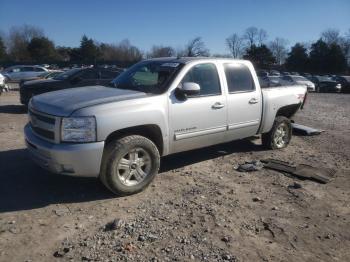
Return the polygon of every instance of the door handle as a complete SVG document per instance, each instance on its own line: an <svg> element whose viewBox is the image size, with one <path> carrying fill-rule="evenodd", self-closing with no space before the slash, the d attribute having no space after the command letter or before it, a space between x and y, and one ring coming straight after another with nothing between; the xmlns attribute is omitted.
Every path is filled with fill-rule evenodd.
<svg viewBox="0 0 350 262"><path fill-rule="evenodd" d="M224 107L224 104L220 103L221 102L216 102L216 103L212 105L212 109L220 109Z"/></svg>
<svg viewBox="0 0 350 262"><path fill-rule="evenodd" d="M255 98L251 98L248 103L250 104L254 104L258 103L258 99Z"/></svg>

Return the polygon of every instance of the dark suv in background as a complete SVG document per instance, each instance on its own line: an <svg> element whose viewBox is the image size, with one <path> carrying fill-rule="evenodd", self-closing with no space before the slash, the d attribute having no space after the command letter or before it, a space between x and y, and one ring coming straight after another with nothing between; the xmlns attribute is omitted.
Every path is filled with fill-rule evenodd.
<svg viewBox="0 0 350 262"><path fill-rule="evenodd" d="M341 92L346 93L350 93L350 76L336 76L332 78L332 79L341 85Z"/></svg>
<svg viewBox="0 0 350 262"><path fill-rule="evenodd" d="M316 76L318 75L310 77L309 79L315 84L316 88L316 92L340 92L341 90L341 84L331 78L327 76Z"/></svg>
<svg viewBox="0 0 350 262"><path fill-rule="evenodd" d="M20 100L22 104L27 105L29 101L32 96L48 92L64 89L94 85L107 85L115 78L121 73L121 70L113 70L101 68L75 68L62 73L50 79L46 79L29 81L24 82L20 87Z"/></svg>

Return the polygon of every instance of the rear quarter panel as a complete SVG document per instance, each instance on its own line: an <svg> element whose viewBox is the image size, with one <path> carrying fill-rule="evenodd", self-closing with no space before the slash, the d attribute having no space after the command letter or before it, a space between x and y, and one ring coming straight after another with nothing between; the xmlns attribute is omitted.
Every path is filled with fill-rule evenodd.
<svg viewBox="0 0 350 262"><path fill-rule="evenodd" d="M298 105L299 108L302 105L306 91L306 87L302 86L283 86L285 87L273 88L266 88L262 89L262 94L264 103L263 104L263 116L261 125L259 133L265 133L270 131L272 127L278 111L282 108L286 106L293 105Z"/></svg>

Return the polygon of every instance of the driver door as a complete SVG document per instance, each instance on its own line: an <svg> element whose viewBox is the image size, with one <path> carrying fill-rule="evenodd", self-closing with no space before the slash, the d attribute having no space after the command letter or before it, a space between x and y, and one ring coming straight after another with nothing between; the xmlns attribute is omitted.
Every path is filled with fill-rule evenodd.
<svg viewBox="0 0 350 262"><path fill-rule="evenodd" d="M226 129L227 115L227 111L225 107L226 103L226 97L222 89L216 65L212 63L197 64L190 68L182 80L180 84L186 82L193 82L199 84L201 89L199 94L188 97L185 100L177 98L174 90L170 96L169 112L170 148L172 153L203 147L223 142Z"/></svg>

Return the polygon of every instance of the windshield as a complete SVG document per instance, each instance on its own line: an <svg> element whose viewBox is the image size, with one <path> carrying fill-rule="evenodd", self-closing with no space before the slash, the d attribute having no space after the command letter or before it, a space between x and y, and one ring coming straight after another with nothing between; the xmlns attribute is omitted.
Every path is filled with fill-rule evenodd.
<svg viewBox="0 0 350 262"><path fill-rule="evenodd" d="M317 77L319 81L330 81L333 80L329 77L325 76L320 76L318 77Z"/></svg>
<svg viewBox="0 0 350 262"><path fill-rule="evenodd" d="M68 78L81 70L83 69L77 68L73 69L72 69L59 74L52 79L59 80L64 80Z"/></svg>
<svg viewBox="0 0 350 262"><path fill-rule="evenodd" d="M144 61L136 64L126 71L121 74L115 79L112 82L112 86L123 89L130 89L139 91L147 93L161 93L165 91L167 86L169 82L176 74L182 67L182 64L176 62L154 61Z"/></svg>

